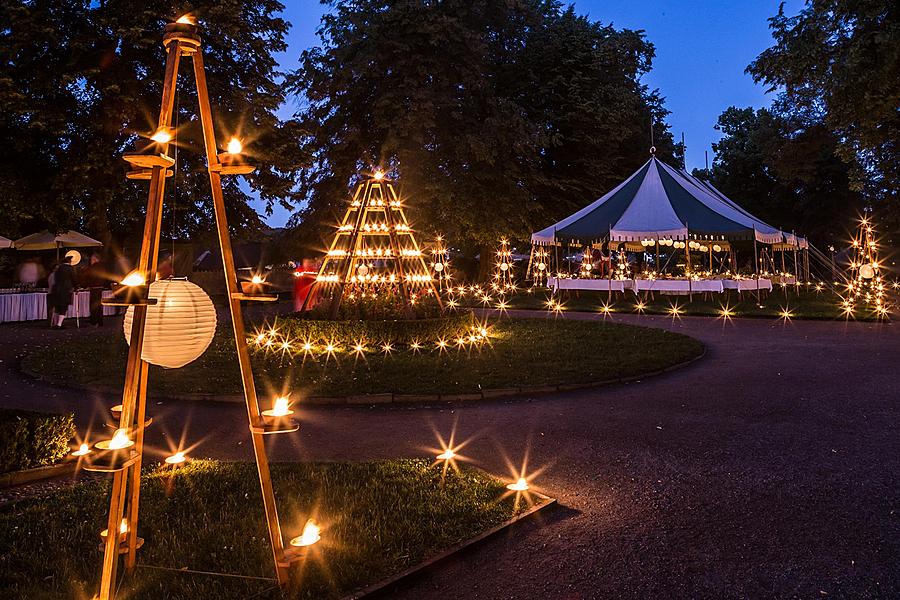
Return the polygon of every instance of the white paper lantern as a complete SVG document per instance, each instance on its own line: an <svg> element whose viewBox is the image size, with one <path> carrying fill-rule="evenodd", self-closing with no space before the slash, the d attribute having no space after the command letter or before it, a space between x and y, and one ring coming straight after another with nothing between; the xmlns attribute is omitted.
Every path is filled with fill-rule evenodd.
<svg viewBox="0 0 900 600"><path fill-rule="evenodd" d="M714 244L712 247L714 252L719 253L717 252L721 252L722 248L719 244Z"/></svg>
<svg viewBox="0 0 900 600"><path fill-rule="evenodd" d="M439 262L438 262L434 264L434 271L439 272L443 271L444 267L443 263Z"/></svg>
<svg viewBox="0 0 900 600"><path fill-rule="evenodd" d="M543 271L546 269L546 264L542 262L538 264L538 270Z"/></svg>
<svg viewBox="0 0 900 600"><path fill-rule="evenodd" d="M506 271L509 269L509 265L506 263L501 263L499 267L501 271Z"/></svg>
<svg viewBox="0 0 900 600"><path fill-rule="evenodd" d="M148 297L157 299L157 304L148 306L142 355L142 359L149 363L168 368L181 367L199 358L211 343L215 332L217 319L215 307L210 299L200 287L186 280L171 279L153 282L149 287ZM129 307L125 315L123 327L126 341L130 344L131 330L134 307Z"/></svg>
<svg viewBox="0 0 900 600"><path fill-rule="evenodd" d="M860 268L860 275L865 279L871 279L875 276L875 271L874 267L870 264L863 264Z"/></svg>

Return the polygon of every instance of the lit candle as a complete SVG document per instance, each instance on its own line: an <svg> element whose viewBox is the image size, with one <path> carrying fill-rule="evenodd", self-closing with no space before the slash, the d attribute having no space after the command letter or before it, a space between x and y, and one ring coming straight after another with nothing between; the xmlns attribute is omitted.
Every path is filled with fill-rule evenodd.
<svg viewBox="0 0 900 600"><path fill-rule="evenodd" d="M91 451L91 450L87 443L81 443L78 450L72 452L72 456L79 456L77 457L88 455Z"/></svg>
<svg viewBox="0 0 900 600"><path fill-rule="evenodd" d="M515 483L511 483L506 486L508 490L515 491L525 491L529 489L529 486L525 478L519 478Z"/></svg>
<svg viewBox="0 0 900 600"><path fill-rule="evenodd" d="M129 437L127 429L117 429L112 439L100 441L96 445L97 448L103 450L118 450L127 448L134 445L134 443Z"/></svg>
<svg viewBox="0 0 900 600"><path fill-rule="evenodd" d="M435 457L439 460L445 460L445 461L454 459L456 457L456 453L450 448L447 448L445 451Z"/></svg>
<svg viewBox="0 0 900 600"><path fill-rule="evenodd" d="M131 286L138 286L143 285L146 281L145 277L139 272L135 271L127 275L121 282L122 285Z"/></svg>
<svg viewBox="0 0 900 600"><path fill-rule="evenodd" d="M236 137L232 137L229 141L227 145L227 152L230 154L241 154L243 147L241 141Z"/></svg>
<svg viewBox="0 0 900 600"><path fill-rule="evenodd" d="M152 135L150 139L160 144L165 144L171 141L172 137L171 133L165 128L160 128Z"/></svg>
<svg viewBox="0 0 900 600"><path fill-rule="evenodd" d="M290 546L301 547L308 547L320 541L321 537L320 529L312 519L311 519L306 522L301 535L290 540Z"/></svg>
<svg viewBox="0 0 900 600"><path fill-rule="evenodd" d="M275 399L272 409L263 411L263 416L274 417L285 417L294 413L290 409L289 396L282 396Z"/></svg>
<svg viewBox="0 0 900 600"><path fill-rule="evenodd" d="M184 452L179 451L165 459L166 464L175 465L183 463L186 461L186 456Z"/></svg>

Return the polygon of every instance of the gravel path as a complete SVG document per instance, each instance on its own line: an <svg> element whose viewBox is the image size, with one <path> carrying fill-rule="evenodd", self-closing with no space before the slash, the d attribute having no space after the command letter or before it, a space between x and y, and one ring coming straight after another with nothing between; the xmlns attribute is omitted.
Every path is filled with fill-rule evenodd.
<svg viewBox="0 0 900 600"><path fill-rule="evenodd" d="M462 452L487 470L503 475L528 456L528 472L544 469L533 481L543 491L558 498L563 507L538 522L493 540L394 593L391 598L747 598L900 597L900 444L897 373L900 362L900 330L896 325L797 321L682 319L628 316L613 319L671 329L700 338L708 347L707 357L686 369L626 385L526 399L451 406L328 408L300 410L303 426L298 434L271 441L275 460L352 460L421 455L457 423L456 440L472 439ZM115 398L51 387L22 377L15 369L17 358L33 344L90 332L51 332L37 325L0 326L0 406L75 411L79 427L98 429ZM251 460L243 406L203 403L189 405L151 400L150 410L156 420L147 437L161 457L184 430L195 456ZM593 348L598 361L616 348ZM566 318L599 319L599 315L569 314Z"/></svg>

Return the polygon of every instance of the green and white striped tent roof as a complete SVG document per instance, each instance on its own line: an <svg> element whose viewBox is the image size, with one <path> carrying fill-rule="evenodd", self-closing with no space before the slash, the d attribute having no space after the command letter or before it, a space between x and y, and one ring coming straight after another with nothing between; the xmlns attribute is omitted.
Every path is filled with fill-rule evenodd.
<svg viewBox="0 0 900 600"><path fill-rule="evenodd" d="M586 244L609 240L622 242L666 238L680 240L696 237L704 239L753 240L768 244L790 243L799 245L801 240L792 234L787 234L753 216L716 189L683 171L671 167L652 156L645 164L618 186L596 201L553 225L532 234L532 244L577 243Z"/></svg>

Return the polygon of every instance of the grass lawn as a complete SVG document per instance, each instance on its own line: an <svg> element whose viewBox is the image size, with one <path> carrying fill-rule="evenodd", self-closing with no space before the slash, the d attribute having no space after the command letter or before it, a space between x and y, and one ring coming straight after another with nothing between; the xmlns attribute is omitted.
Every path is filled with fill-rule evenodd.
<svg viewBox="0 0 900 600"><path fill-rule="evenodd" d="M742 297L735 293L711 295L711 299L704 300L702 295L694 295L692 300L687 296L668 296L657 293L653 299L647 297L643 298L643 314L668 314L673 306L678 306L681 315L719 316L726 305L735 317L768 318L782 318L785 310L789 311L791 318L809 319L842 320L847 318L841 308L841 299L831 291L818 292L811 290L797 293L791 288L787 291L778 288L761 298L761 304L757 304L755 295L746 292ZM639 300L633 293L613 294L611 302L607 292L572 292L563 292L559 299L567 311L601 312L607 303L611 312L638 313L636 306ZM508 300L508 308L546 310L550 294L548 290L536 290L532 292L521 291ZM860 308L851 319L862 320L876 320L875 312L865 311ZM484 306L481 302L471 298L463 298L467 306ZM496 307L496 300L489 306Z"/></svg>
<svg viewBox="0 0 900 600"><path fill-rule="evenodd" d="M442 468L426 460L395 460L369 463L277 464L272 467L285 539L298 535L307 518L316 518L323 535L305 564L293 566L291 590L282 595L266 580L218 577L150 568L185 569L270 578L274 575L255 464L199 461L177 468L153 466L144 474L138 534L147 541L138 553L139 566L133 578L124 580L121 597L154 599L273 598L334 598L391 576L510 518L528 506L508 495L503 482L474 469L448 470L442 484ZM104 529L109 485L100 480L83 483L41 498L21 501L0 509L0 535L5 549L0 556L0 598L90 598L99 581L99 530Z"/></svg>
<svg viewBox="0 0 900 600"><path fill-rule="evenodd" d="M285 356L275 352L254 351L254 375L262 397L289 389L297 400L309 395L338 396L368 393L471 393L482 389L567 383L586 383L653 372L701 355L703 344L686 336L656 329L621 324L527 319L503 319L492 326L490 345L471 352L454 348L440 352L433 348L417 353L401 348L389 354L374 352L358 357L344 347L329 356L320 351L310 356ZM89 385L122 386L127 346L119 329L104 334L79 336L68 343L45 347L24 358L24 369L63 385L72 382ZM221 328L210 348L198 361L176 370L150 369L151 389L157 393L239 393L241 388L231 331Z"/></svg>

